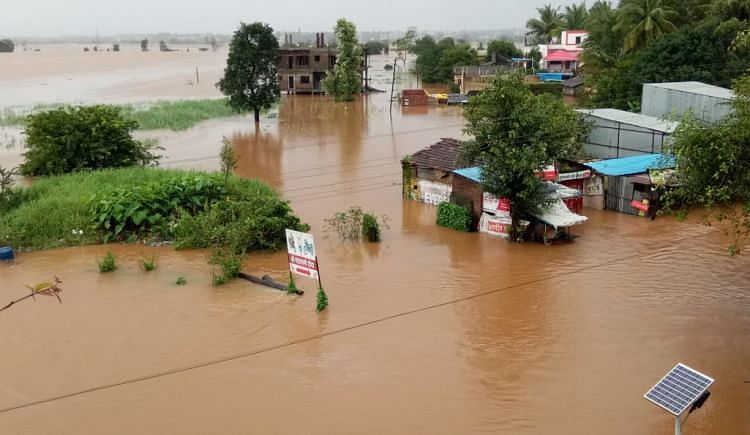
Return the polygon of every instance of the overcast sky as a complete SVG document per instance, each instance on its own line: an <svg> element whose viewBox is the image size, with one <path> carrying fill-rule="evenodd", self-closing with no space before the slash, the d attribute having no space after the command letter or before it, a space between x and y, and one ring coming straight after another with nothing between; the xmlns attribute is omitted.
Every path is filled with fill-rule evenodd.
<svg viewBox="0 0 750 435"><path fill-rule="evenodd" d="M421 30L492 30L510 28L523 28L527 19L535 15L535 9L551 0L470 0L456 1L434 0L372 0L367 2L356 0L100 0L0 0L0 36L38 36L93 35L98 31L100 35L152 33L164 32L175 33L232 33L239 21L264 21L277 30L296 30L299 26L304 31L330 30L338 17L346 17L357 25L359 30L400 30L415 25ZM556 5L570 5L572 0L551 1Z"/></svg>

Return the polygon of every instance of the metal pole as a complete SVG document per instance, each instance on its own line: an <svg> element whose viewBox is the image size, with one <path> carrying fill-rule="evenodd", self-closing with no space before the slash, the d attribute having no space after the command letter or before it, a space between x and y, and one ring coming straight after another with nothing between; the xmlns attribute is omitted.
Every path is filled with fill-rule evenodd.
<svg viewBox="0 0 750 435"><path fill-rule="evenodd" d="M199 78L199 74L198 67L196 67L196 84L199 84L200 82Z"/></svg>
<svg viewBox="0 0 750 435"><path fill-rule="evenodd" d="M392 113L393 100L393 96L395 84L395 80L396 70L397 59L395 57L394 59L393 69L392 80L392 87L390 97L390 110Z"/></svg>
<svg viewBox="0 0 750 435"><path fill-rule="evenodd" d="M319 289L322 289L322 285L321 276L318 258L317 255L315 257L316 265L318 272L318 277Z"/></svg>
<svg viewBox="0 0 750 435"><path fill-rule="evenodd" d="M681 429L682 423L680 417L681 416L676 416L675 419L675 435L681 435Z"/></svg>

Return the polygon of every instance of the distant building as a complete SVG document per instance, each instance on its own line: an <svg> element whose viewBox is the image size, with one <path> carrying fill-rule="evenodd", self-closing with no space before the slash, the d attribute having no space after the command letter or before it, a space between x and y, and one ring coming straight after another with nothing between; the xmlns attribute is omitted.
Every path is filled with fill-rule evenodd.
<svg viewBox="0 0 750 435"><path fill-rule="evenodd" d="M723 88L695 81L691 82L679 82L644 84L642 93L641 114L661 118L682 117L685 113L690 112L698 119L708 122L716 122L726 117L731 111L730 101L735 97L733 91Z"/></svg>
<svg viewBox="0 0 750 435"><path fill-rule="evenodd" d="M453 81L459 88L460 93L466 95L484 90L489 86L496 75L500 73L504 73L519 67L517 62L498 53L492 53L492 60L486 64L466 66L457 66L453 68L454 77Z"/></svg>
<svg viewBox="0 0 750 435"><path fill-rule="evenodd" d="M583 43L588 37L588 32L584 30L566 30L562 32L558 42L551 44L544 44L538 46L542 55L542 69L552 72L565 72L574 73L580 68L581 64L580 56L583 51Z"/></svg>
<svg viewBox="0 0 750 435"><path fill-rule="evenodd" d="M315 47L303 48L286 47L280 49L280 62L278 66L279 82L281 91L291 94L303 93L312 94L325 92L322 86L322 82L328 72L333 70L336 63L337 48L325 46L325 34L319 32L316 36Z"/></svg>

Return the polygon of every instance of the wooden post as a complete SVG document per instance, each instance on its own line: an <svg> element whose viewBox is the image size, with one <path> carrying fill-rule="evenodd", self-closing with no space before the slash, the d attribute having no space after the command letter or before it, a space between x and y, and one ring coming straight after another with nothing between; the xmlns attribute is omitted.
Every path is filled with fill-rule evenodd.
<svg viewBox="0 0 750 435"><path fill-rule="evenodd" d="M397 58L394 58L393 70L392 79L392 87L390 97L390 109L389 109L392 113L393 97L394 90L395 84L395 78L396 72Z"/></svg>
<svg viewBox="0 0 750 435"><path fill-rule="evenodd" d="M196 85L200 83L199 76L199 74L198 67L195 68L196 78Z"/></svg>
<svg viewBox="0 0 750 435"><path fill-rule="evenodd" d="M318 278L319 288L322 289L322 283L321 278L320 267L317 255L316 255L315 259L316 265L318 272Z"/></svg>

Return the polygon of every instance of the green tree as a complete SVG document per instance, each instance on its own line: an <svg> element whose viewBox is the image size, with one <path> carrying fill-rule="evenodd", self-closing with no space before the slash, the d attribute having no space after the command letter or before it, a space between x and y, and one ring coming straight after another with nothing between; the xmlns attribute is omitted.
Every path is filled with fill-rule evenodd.
<svg viewBox="0 0 750 435"><path fill-rule="evenodd" d="M584 49L582 56L587 73L595 73L615 65L623 56L624 36L620 30L615 28L617 24L617 10L613 8L610 1L597 0L592 6L585 21L584 28L590 33L583 45Z"/></svg>
<svg viewBox="0 0 750 435"><path fill-rule="evenodd" d="M535 47L534 47L530 50L528 54L528 58L532 60L532 67L537 69L540 68L541 62L543 56L540 50L536 45Z"/></svg>
<svg viewBox="0 0 750 435"><path fill-rule="evenodd" d="M445 38L436 43L434 39L430 36L426 36L416 41L414 50L417 55L416 66L416 70L424 82L431 83L443 83L452 81L453 77L453 68L458 65L477 65L479 61L476 51L467 44L456 44L452 38Z"/></svg>
<svg viewBox="0 0 750 435"><path fill-rule="evenodd" d="M560 13L558 8L554 8L549 4L541 8L536 8L540 18L532 18L527 21L526 26L536 36L537 40L547 44L551 42L555 38L559 37L562 30L565 27L564 18Z"/></svg>
<svg viewBox="0 0 750 435"><path fill-rule="evenodd" d="M415 31L409 29L402 38L397 39L394 43L394 46L399 53L401 53L401 57L405 67L406 61L406 55L409 53L413 53L415 49L415 42L417 39Z"/></svg>
<svg viewBox="0 0 750 435"><path fill-rule="evenodd" d="M477 97L471 99L465 113L467 124L464 132L472 137L462 150L462 158L466 164L479 163L482 168L481 185L483 190L499 197L509 198L511 206L512 225L517 239L521 229L520 220L529 214L544 209L549 203L549 196L545 192L543 183L536 173L561 158L572 157L578 153L586 130L581 115L563 103L562 99L546 94L534 95L524 82L523 73L518 72L496 77L491 87Z"/></svg>
<svg viewBox="0 0 750 435"><path fill-rule="evenodd" d="M342 18L338 20L334 30L338 44L336 59L336 63L333 72L329 73L323 81L323 85L327 93L335 98L336 101L348 101L353 99L353 95L362 90L362 80L360 66L362 53L362 49L357 40L357 31L355 25L345 19Z"/></svg>
<svg viewBox="0 0 750 435"><path fill-rule="evenodd" d="M750 233L750 171L746 168L750 167L750 76L745 76L734 82L735 99L731 102L733 111L729 117L712 125L706 125L689 116L682 122L673 136L673 141L667 151L677 158L677 188L667 194L668 205L674 207L699 205L710 208L717 207L719 220L728 219L731 223L734 242L730 249L730 253L739 253L743 241ZM743 207L735 207L739 202Z"/></svg>
<svg viewBox="0 0 750 435"><path fill-rule="evenodd" d="M381 41L369 41L363 45L364 49L368 50L370 55L387 54L389 53L389 44L386 40L385 42Z"/></svg>
<svg viewBox="0 0 750 435"><path fill-rule="evenodd" d="M620 6L618 14L618 23L614 29L625 32L624 47L625 53L644 47L652 41L677 29L674 23L679 17L676 11L664 4L664 0L623 0Z"/></svg>
<svg viewBox="0 0 750 435"><path fill-rule="evenodd" d="M13 52L15 48L15 45L13 41L9 39L0 39L0 53L7 52Z"/></svg>
<svg viewBox="0 0 750 435"><path fill-rule="evenodd" d="M588 13L585 2L565 7L564 22L565 29L570 30L579 30L584 28Z"/></svg>
<svg viewBox="0 0 750 435"><path fill-rule="evenodd" d="M149 43L148 39L142 39L140 43L140 47L142 52L146 52L149 51L148 45L149 47Z"/></svg>
<svg viewBox="0 0 750 435"><path fill-rule="evenodd" d="M90 169L98 169L145 165L153 162L159 157L152 153L152 146L135 140L130 133L137 128L137 122L124 120L118 107L102 105L93 106L63 107L38 113L28 117L25 131L27 146L25 161L20 167L21 173L28 176L55 175Z"/></svg>
<svg viewBox="0 0 750 435"><path fill-rule="evenodd" d="M497 53L508 58L518 57L522 57L523 53L518 49L512 41L503 39L499 40L494 40L489 42L487 46L487 53L485 59L488 62L492 60L492 54Z"/></svg>
<svg viewBox="0 0 750 435"><path fill-rule="evenodd" d="M240 27L234 34L229 47L229 52L223 78L216 85L221 92L227 97L229 105L239 112L253 111L255 123L259 123L261 110L271 108L280 98L280 91L278 81L277 67L279 60L279 44L270 26L257 22L252 24L240 23Z"/></svg>

